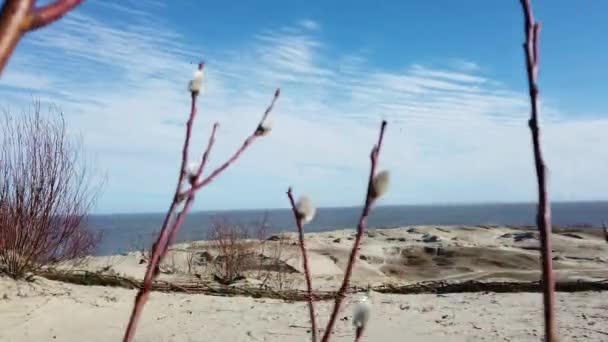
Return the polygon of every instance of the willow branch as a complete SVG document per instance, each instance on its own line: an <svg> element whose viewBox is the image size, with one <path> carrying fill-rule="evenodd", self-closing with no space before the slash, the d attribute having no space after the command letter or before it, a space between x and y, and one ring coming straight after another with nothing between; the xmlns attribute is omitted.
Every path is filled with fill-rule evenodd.
<svg viewBox="0 0 608 342"><path fill-rule="evenodd" d="M168 241L172 227L172 219L181 201L179 194L180 194L183 182L186 176L186 168L188 161L188 156L193 124L197 111L197 103L198 93L192 91L191 96L191 107L189 117L186 126L186 130L184 142L182 149L182 156L178 180L172 201L163 223L158 237L153 246L150 259L144 279L143 285L140 289L136 297L132 313L124 336L123 341L128 342L133 340L137 324L139 320L144 307L149 298L152 285L154 279L158 275L160 262L168 245ZM205 67L202 62L199 66L199 71Z"/></svg>
<svg viewBox="0 0 608 342"><path fill-rule="evenodd" d="M29 24L29 30L34 30L43 26L45 26L59 19L85 0L57 0L57 1L36 9L33 13L31 17L32 18Z"/></svg>
<svg viewBox="0 0 608 342"><path fill-rule="evenodd" d="M6 0L0 10L0 75L4 69L21 38L28 32L50 24L66 14L85 0L59 0L39 8L34 8L35 0Z"/></svg>
<svg viewBox="0 0 608 342"><path fill-rule="evenodd" d="M528 122L531 133L538 191L537 224L540 234L542 265L543 293L545 336L545 341L550 342L557 341L556 333L555 310L554 279L552 267L552 258L551 235L552 231L551 216L551 210L547 190L546 165L543 156L541 145L541 135L539 125L538 97L539 93L538 80L539 56L539 41L540 24L535 22L532 11L530 0L521 0L525 21L525 36L526 40L523 46L525 54L527 75L531 108L531 117Z"/></svg>
<svg viewBox="0 0 608 342"><path fill-rule="evenodd" d="M182 198L187 198L196 191L212 182L215 178L236 161L240 156L255 140L263 135L261 132L260 128L272 110L280 94L280 89L277 89L270 104L265 111L261 120L256 129L251 135L247 137L243 143L234 153L229 159L217 168L201 181L197 181L191 188L191 189L181 194Z"/></svg>
<svg viewBox="0 0 608 342"><path fill-rule="evenodd" d="M357 327L356 332L355 338L354 342L357 342L361 341L363 335L364 327Z"/></svg>
<svg viewBox="0 0 608 342"><path fill-rule="evenodd" d="M386 121L382 121L378 141L372 150L370 157L371 164L365 203L360 217L355 238L346 269L342 284L336 295L333 310L328 323L326 327L322 342L328 342L334 327L336 321L346 292L349 286L357 254L367 223L367 219L369 215L371 207L375 199L373 185L373 179L376 171L379 155L381 148L386 125Z"/></svg>
<svg viewBox="0 0 608 342"><path fill-rule="evenodd" d="M182 192L182 187L186 178L190 176L187 172L189 149L193 123L197 112L196 102L198 95L198 90L192 90L191 95L191 108L189 118L187 122L179 176L172 202L167 213L158 237L153 246L150 261L144 278L144 282L136 297L132 313L123 340L125 342L131 342L134 338L136 327L146 302L149 298L153 280L158 276L160 264L168 249L184 222L185 218L193 203L196 191L209 183L230 165L235 162L245 149L260 135L259 126L238 151L225 163L213 172L199 184L198 180L204 171L210 153L215 141L216 132L218 127L217 122L214 126L200 164L193 178L188 180L190 184L190 189ZM279 95L279 90L277 90L270 107L265 113L263 119L265 120ZM183 209L176 215L179 205L185 201ZM199 70L203 70L204 64L200 63Z"/></svg>
<svg viewBox="0 0 608 342"><path fill-rule="evenodd" d="M167 239L167 243L164 245L163 256L165 256L167 252L169 247L174 241L177 235L194 200L194 193L187 198L182 211L178 215L176 219L173 227L170 231ZM212 130L205 152L203 154L202 160L198 168L194 179L198 179L203 172L209 156L210 152L213 147L215 141L215 137L219 124L215 123Z"/></svg>
<svg viewBox="0 0 608 342"><path fill-rule="evenodd" d="M311 274L309 266L309 261L305 244L303 225L302 221L296 207L291 188L288 188L287 194L291 204L292 210L296 223L298 229L300 248L303 259L303 263L306 283L307 287L307 298L311 323L312 339L313 342L317 342L317 328L312 286Z"/></svg>

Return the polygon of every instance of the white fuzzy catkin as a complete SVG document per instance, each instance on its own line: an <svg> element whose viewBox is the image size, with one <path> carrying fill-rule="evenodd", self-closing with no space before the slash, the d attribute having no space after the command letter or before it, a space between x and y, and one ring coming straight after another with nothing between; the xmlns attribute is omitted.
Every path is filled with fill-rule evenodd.
<svg viewBox="0 0 608 342"><path fill-rule="evenodd" d="M372 183L372 197L375 199L381 197L385 193L386 193L389 187L390 183L390 174L388 170L383 171L379 172L374 176Z"/></svg>
<svg viewBox="0 0 608 342"><path fill-rule="evenodd" d="M199 162L191 162L186 165L185 171L186 175L186 176L191 184L195 182L198 171L200 164Z"/></svg>
<svg viewBox="0 0 608 342"><path fill-rule="evenodd" d="M368 291L367 295L366 295L356 303L354 310L353 319L353 325L357 328L364 328L369 320L371 315L371 307L370 292Z"/></svg>
<svg viewBox="0 0 608 342"><path fill-rule="evenodd" d="M190 92L194 93L198 93L200 92L203 85L203 81L204 77L203 71L198 69L194 72L192 80L189 83L189 88Z"/></svg>
<svg viewBox="0 0 608 342"><path fill-rule="evenodd" d="M307 196L301 196L296 204L296 210L301 221L303 224L309 223L313 219L315 215L316 209L312 203L311 199Z"/></svg>

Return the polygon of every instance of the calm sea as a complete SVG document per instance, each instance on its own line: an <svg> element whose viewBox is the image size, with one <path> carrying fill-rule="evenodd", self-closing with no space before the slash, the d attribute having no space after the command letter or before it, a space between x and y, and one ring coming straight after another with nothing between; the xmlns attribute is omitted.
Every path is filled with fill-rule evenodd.
<svg viewBox="0 0 608 342"><path fill-rule="evenodd" d="M374 209L369 221L369 228L388 228L400 226L425 224L434 225L533 225L535 218L535 204L484 204L483 205L381 206ZM89 222L94 229L103 233L103 239L96 253L98 255L115 254L150 246L155 238L165 214L129 214L91 215ZM267 220L273 232L290 231L295 229L293 217L289 209L277 209L273 210L253 210L194 212L189 215L177 238L177 242L207 239L207 229L212 221L222 217L234 222L245 224L262 220L267 214ZM578 202L574 203L554 203L552 207L554 224L559 226L572 225L590 225L597 226L608 219L608 202ZM361 208L320 208L314 221L306 226L307 232L316 232L355 227Z"/></svg>

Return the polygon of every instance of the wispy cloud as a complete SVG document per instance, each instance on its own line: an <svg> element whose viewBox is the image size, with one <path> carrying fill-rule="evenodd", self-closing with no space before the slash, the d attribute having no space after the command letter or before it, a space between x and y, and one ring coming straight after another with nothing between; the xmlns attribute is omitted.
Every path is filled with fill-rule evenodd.
<svg viewBox="0 0 608 342"><path fill-rule="evenodd" d="M302 19L304 20L300 20L298 23L301 27L308 30L313 31L319 30L321 27L319 23L313 20L309 19Z"/></svg>
<svg viewBox="0 0 608 342"><path fill-rule="evenodd" d="M61 106L68 116L69 125L83 133L86 146L110 177L98 208L103 211L161 210L173 185L188 105L186 82L202 52L208 64L208 91L201 100L201 115L193 145L201 152L213 120L222 122L211 163L221 162L256 125L276 86L284 91L275 112L275 127L271 135L257 143L233 169L206 190L198 208L285 206L284 191L289 184L314 195L321 205L357 205L363 193L369 153L381 119L389 120L385 149L381 158L383 166L393 170L394 184L384 203L456 202L490 200L533 200L534 187L527 121L528 107L524 86L515 90L483 73L483 69L473 61L446 59L444 66L430 66L421 61L406 61L399 69L387 68L353 51L343 51L337 56L320 37L320 23L305 19L286 27L265 27L256 32L243 33L249 40L237 50L210 49L193 43L154 15L153 10L164 3L153 1L101 3L82 8L46 30L27 38L0 82L0 93L8 106L25 106L32 95ZM601 198L608 190L608 184L602 180L608 171L606 148L608 119L581 119L545 105L544 128L553 195L558 199ZM112 20L96 16L96 6L113 13Z"/></svg>

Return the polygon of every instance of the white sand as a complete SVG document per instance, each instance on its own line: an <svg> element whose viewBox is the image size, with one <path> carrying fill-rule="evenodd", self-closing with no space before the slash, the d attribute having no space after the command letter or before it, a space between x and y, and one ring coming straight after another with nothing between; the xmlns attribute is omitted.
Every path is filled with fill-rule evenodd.
<svg viewBox="0 0 608 342"><path fill-rule="evenodd" d="M450 228L447 232L436 227L418 227L415 232L399 229L371 231L360 250L366 260L360 260L353 276L356 284L403 283L434 279L538 280L538 251L528 249L538 243L533 239L515 242L511 237L500 237L507 233L522 233L507 228L487 229ZM521 293L509 294L391 295L374 293L372 317L364 341L539 341L542 337L542 315L541 294ZM33 284L0 277L0 341L117 341L121 339L132 307L135 291L118 288L66 284L37 277ZM228 298L176 293L153 293L138 330L137 341L306 341L309 323L306 304L242 297ZM608 292L558 293L558 316L561 341L608 341ZM608 245L598 235L575 233L583 239L554 234L557 276L561 279L608 279ZM337 289L351 244L352 230L307 235L315 289ZM141 278L145 270L135 252L127 256L93 258L85 268L95 270L110 266L115 273ZM196 243L173 246L172 267L178 269L177 273L161 275L166 280L192 280L194 276L185 272L185 251ZM333 341L353 341L350 303L357 298L349 298L341 316L349 319L338 322ZM284 254L293 257L288 262L297 269L301 269L297 246L289 245ZM327 321L331 302L317 303L320 327ZM421 242L425 233L438 236L439 242ZM303 287L302 275L294 272L295 287Z"/></svg>
<svg viewBox="0 0 608 342"><path fill-rule="evenodd" d="M542 334L541 295L524 293L512 294L476 294L428 295L388 295L374 294L372 319L365 334L365 341L540 341ZM77 286L42 280L33 285L4 280L0 281L1 292L8 293L9 299L0 299L0 341L120 341L131 309L135 291L113 288ZM306 303L286 303L274 300L239 297L229 298L198 295L154 293L144 312L137 336L137 341L307 341L308 317ZM589 293L558 294L559 324L562 341L607 341L608 334L608 293ZM352 308L349 303L340 317L349 316L349 321L338 321L334 341L353 341L353 331L350 321ZM317 306L320 322L325 322L330 307L327 302Z"/></svg>

